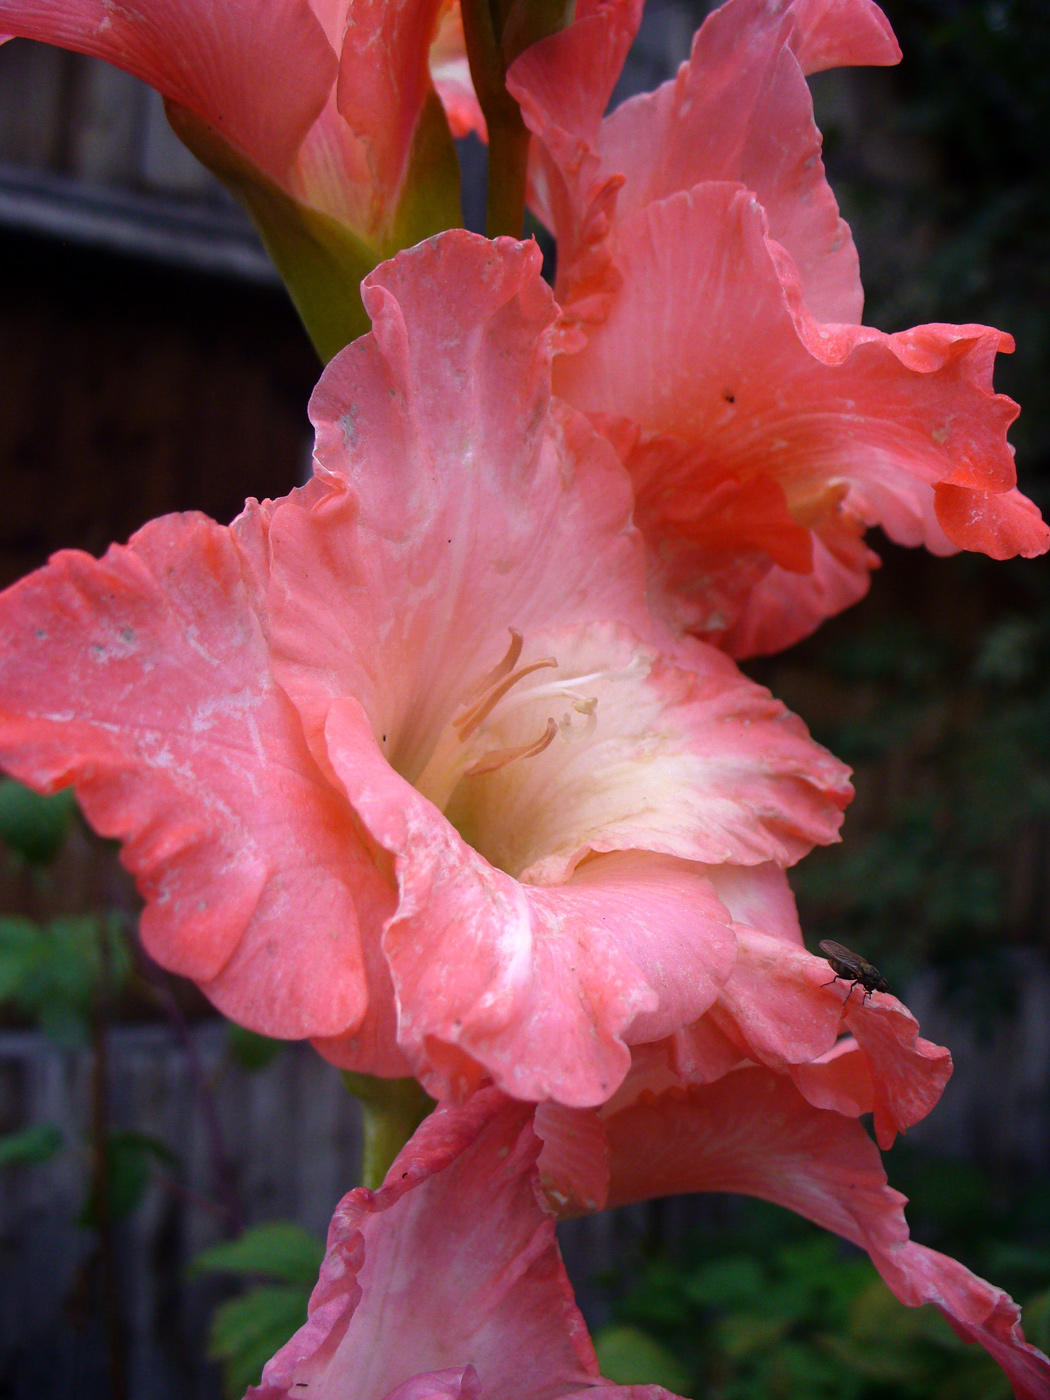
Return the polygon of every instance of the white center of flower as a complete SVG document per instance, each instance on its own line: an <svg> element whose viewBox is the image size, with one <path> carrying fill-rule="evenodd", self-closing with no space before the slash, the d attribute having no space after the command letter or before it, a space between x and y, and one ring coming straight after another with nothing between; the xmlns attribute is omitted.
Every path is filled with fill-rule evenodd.
<svg viewBox="0 0 1050 1400"><path fill-rule="evenodd" d="M543 685L532 685L511 695L521 682L538 671L559 668L556 657L546 657L518 666L524 637L512 628L509 648L497 666L472 686L444 732L414 786L442 809L462 778L480 777L542 753L560 733L569 740L580 736L577 731L590 732L596 724L597 698L579 689L600 676L582 676ZM582 727L568 712L557 719L550 713L541 728L522 737L518 743L495 742L520 726L538 707L552 709L567 701L572 712L584 718Z"/></svg>
<svg viewBox="0 0 1050 1400"><path fill-rule="evenodd" d="M469 687L442 731L413 785L440 808L471 845L502 869L515 875L562 841L562 829L577 801L559 789L569 773L575 799L591 789L589 752L602 740L598 716L611 703L616 711L627 691L633 693L650 669L652 656L633 646L598 644L581 632L560 632L552 639L558 652L566 646L577 669L545 679L562 665L553 654L522 663L523 637L511 628L511 642L499 664Z"/></svg>

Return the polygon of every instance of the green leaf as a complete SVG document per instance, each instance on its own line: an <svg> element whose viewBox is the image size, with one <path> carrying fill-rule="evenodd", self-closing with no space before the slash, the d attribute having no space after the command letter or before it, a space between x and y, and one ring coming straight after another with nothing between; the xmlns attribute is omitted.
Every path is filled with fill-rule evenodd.
<svg viewBox="0 0 1050 1400"><path fill-rule="evenodd" d="M165 105L171 127L197 158L221 180L245 208L277 269L321 359L326 362L353 340L369 331L371 324L360 297L360 281L383 259L444 229L461 225L458 158L441 101L433 91L423 103L395 208L391 209L389 227L372 238L293 198L223 139L216 129L197 114L169 100Z"/></svg>
<svg viewBox="0 0 1050 1400"><path fill-rule="evenodd" d="M739 1255L717 1260L705 1266L692 1275L686 1286L687 1295L693 1302L703 1306L719 1306L728 1307L744 1305L760 1297L766 1287L766 1276L756 1261L748 1256Z"/></svg>
<svg viewBox="0 0 1050 1400"><path fill-rule="evenodd" d="M42 928L28 919L17 917L0 918L0 1001L8 1000L15 996L45 950L44 943L46 935Z"/></svg>
<svg viewBox="0 0 1050 1400"><path fill-rule="evenodd" d="M224 1392L232 1400L238 1400L249 1386L258 1383L263 1367L270 1358L306 1321L309 1291L301 1286L262 1286L220 1305L213 1315L208 1351L209 1357L223 1363Z"/></svg>
<svg viewBox="0 0 1050 1400"><path fill-rule="evenodd" d="M722 1349L735 1361L740 1361L758 1352L763 1352L775 1347L781 1342L791 1325L791 1318L786 1316L761 1317L749 1312L732 1314L720 1320L715 1329Z"/></svg>
<svg viewBox="0 0 1050 1400"><path fill-rule="evenodd" d="M192 1272L214 1272L264 1276L283 1282L314 1286L324 1254L324 1243L293 1221L272 1221L249 1229L234 1241L217 1244L205 1250L191 1262Z"/></svg>
<svg viewBox="0 0 1050 1400"><path fill-rule="evenodd" d="M116 1222L129 1215L139 1204L149 1182L152 1165L157 1161L169 1166L178 1165L178 1158L163 1141L145 1134L132 1131L116 1130L107 1135L108 1159L108 1191L110 1218ZM78 1222L89 1228L98 1228L98 1199L96 1182Z"/></svg>
<svg viewBox="0 0 1050 1400"><path fill-rule="evenodd" d="M1045 1352L1050 1346L1050 1288L1026 1300L1023 1312L1023 1322L1027 1339Z"/></svg>
<svg viewBox="0 0 1050 1400"><path fill-rule="evenodd" d="M34 1163L46 1160L52 1156L64 1145L63 1133L55 1126L47 1123L36 1123L16 1132L0 1136L0 1166L21 1163Z"/></svg>
<svg viewBox="0 0 1050 1400"><path fill-rule="evenodd" d="M76 1049L87 1041L95 996L102 969L102 948L107 948L108 993L117 994L130 973L131 955L117 915L102 919L91 915L58 919L36 930L30 959L26 932L0 928L0 976L4 965L4 950L9 954L8 967L12 974L19 957L24 963L11 994L24 1011L35 1018L43 1032L63 1046Z"/></svg>
<svg viewBox="0 0 1050 1400"><path fill-rule="evenodd" d="M685 1395L690 1384L689 1378L677 1359L662 1345L640 1329L627 1325L606 1327L595 1336L594 1343L602 1375L622 1385L641 1384L657 1384L679 1395Z"/></svg>
<svg viewBox="0 0 1050 1400"><path fill-rule="evenodd" d="M50 796L43 796L11 779L2 779L0 783L0 839L27 860L34 863L47 863L56 855L76 810L75 797L71 788Z"/></svg>
<svg viewBox="0 0 1050 1400"><path fill-rule="evenodd" d="M287 1042L270 1038L251 1031L230 1021L226 1028L227 1043L233 1056L242 1067L251 1071L263 1069L286 1047Z"/></svg>

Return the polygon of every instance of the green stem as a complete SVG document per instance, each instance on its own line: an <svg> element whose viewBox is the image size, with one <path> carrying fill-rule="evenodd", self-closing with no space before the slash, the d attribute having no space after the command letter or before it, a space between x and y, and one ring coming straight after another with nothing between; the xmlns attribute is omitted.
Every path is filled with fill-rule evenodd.
<svg viewBox="0 0 1050 1400"><path fill-rule="evenodd" d="M516 103L497 116L486 115L489 134L489 154L486 223L486 234L491 239L505 234L518 239L522 236L525 206L526 177L530 136Z"/></svg>
<svg viewBox="0 0 1050 1400"><path fill-rule="evenodd" d="M362 1184L375 1191L381 1185L393 1161L421 1122L435 1105L415 1080L410 1078L387 1080L344 1070L343 1077L347 1087L361 1102L364 1128Z"/></svg>
<svg viewBox="0 0 1050 1400"><path fill-rule="evenodd" d="M516 101L506 89L506 62L502 47L503 16L497 13L499 0L460 0L467 53L476 94L488 127L489 145L486 233L490 238L505 234L520 239L524 217L526 172L529 136Z"/></svg>

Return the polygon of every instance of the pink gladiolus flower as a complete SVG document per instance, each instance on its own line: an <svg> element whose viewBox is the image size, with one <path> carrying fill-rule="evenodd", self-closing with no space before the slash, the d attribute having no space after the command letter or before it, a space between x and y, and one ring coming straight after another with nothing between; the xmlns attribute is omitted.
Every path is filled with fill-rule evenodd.
<svg viewBox="0 0 1050 1400"><path fill-rule="evenodd" d="M555 1245L552 1218L683 1191L724 1191L753 1195L785 1206L865 1249L893 1292L906 1305L934 1304L964 1340L981 1343L1003 1367L1019 1400L1046 1400L1050 1362L1024 1340L1013 1300L953 1260L909 1240L901 1196L889 1187L877 1151L858 1123L834 1111L812 1107L787 1079L752 1065L703 1087L666 1086L655 1094L633 1073L615 1102L596 1112L540 1105L535 1111L484 1088L460 1108L441 1107L423 1123L391 1168L380 1191L354 1190L337 1207L307 1324L269 1361L253 1400L310 1396L359 1400L488 1399L618 1394L652 1400L667 1393L655 1387L617 1388L602 1380Z"/></svg>
<svg viewBox="0 0 1050 1400"><path fill-rule="evenodd" d="M991 389L994 354L1012 349L1011 338L984 326L929 325L891 336L859 325L862 297L855 247L825 179L805 74L843 64L894 63L900 54L885 18L870 0L730 0L707 19L675 80L602 116L640 9L635 0L579 8L576 24L528 50L513 65L508 81L535 136L533 204L559 239L557 296L564 309L563 354L555 366L555 392L586 412L615 444L635 483L638 523L650 547L653 590L666 595L679 624L741 656L779 650L864 594L876 558L862 541L865 528L879 523L894 540L944 554L967 548L999 558L1045 552L1050 536L1035 507L1019 494L1006 432L1017 406Z"/></svg>
<svg viewBox="0 0 1050 1400"><path fill-rule="evenodd" d="M246 202L283 273L302 273L304 217L309 235L329 251L328 281L306 294L339 300L332 280L342 267L352 297L355 282L381 258L424 235L459 222L458 169L448 124L460 135L481 121L469 79L456 0L255 0L138 0L117 6L102 0L0 0L0 30L101 57L141 78L163 93L176 131ZM304 291L291 280L302 309ZM438 95L449 103L447 120Z"/></svg>
<svg viewBox="0 0 1050 1400"><path fill-rule="evenodd" d="M265 1367L261 1386L248 1391L253 1400L312 1397L337 1400L567 1400L571 1397L615 1400L663 1400L669 1393L656 1386L619 1387L600 1378L595 1354L563 1267L555 1238L553 1213L543 1203L536 1162L542 1147L530 1124L531 1110L489 1089L455 1112L440 1110L424 1122L392 1166L380 1191L354 1190L338 1205L329 1231L327 1252L305 1325Z"/></svg>
<svg viewBox="0 0 1050 1400"><path fill-rule="evenodd" d="M556 313L534 246L453 231L401 255L368 278L363 292L375 327L328 366L311 403L317 434L315 479L287 499L250 506L229 529L194 514L157 520L99 561L67 551L0 598L0 758L16 777L48 791L72 782L93 825L118 838L148 900L141 931L163 965L197 980L224 1013L270 1035L314 1037L344 1067L387 1074L415 1072L436 1096L462 1092L489 1076L515 1097L587 1105L605 1101L628 1072L630 1045L660 1040L697 1021L714 1005L738 961L738 938L715 877L746 919L779 869L835 835L850 791L845 770L720 652L690 638L665 651L645 605L644 546L631 524L630 485L610 446L580 415L549 397L551 345Z"/></svg>

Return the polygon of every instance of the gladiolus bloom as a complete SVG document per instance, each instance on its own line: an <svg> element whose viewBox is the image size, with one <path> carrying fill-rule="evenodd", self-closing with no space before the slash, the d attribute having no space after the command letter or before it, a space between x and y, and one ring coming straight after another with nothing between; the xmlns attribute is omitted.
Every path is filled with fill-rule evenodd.
<svg viewBox="0 0 1050 1400"><path fill-rule="evenodd" d="M326 359L367 327L356 291L361 278L382 258L427 235L461 223L458 164L448 123L460 134L481 122L470 84L456 0L266 0L138 0L118 7L101 0L0 0L0 32L39 40L100 57L134 74L162 92L176 132L246 205Z"/></svg>
<svg viewBox="0 0 1050 1400"><path fill-rule="evenodd" d="M436 1400L614 1395L655 1400L668 1394L656 1387L617 1388L602 1379L557 1250L552 1218L678 1192L715 1191L752 1195L783 1205L865 1249L895 1295L909 1307L932 1302L964 1340L981 1343L1004 1369L1019 1400L1044 1400L1050 1380L1050 1362L1025 1341L1012 1299L944 1255L909 1241L902 1196L889 1187L876 1149L857 1122L809 1104L787 1079L751 1065L704 1087L668 1086L655 1094L632 1074L615 1102L598 1111L525 1106L484 1088L459 1108L441 1107L423 1123L392 1166L380 1191L352 1190L335 1212L307 1323L269 1362L251 1400L313 1396L325 1400Z"/></svg>
<svg viewBox="0 0 1050 1400"><path fill-rule="evenodd" d="M884 16L870 0L731 0L706 19L677 78L603 116L619 59L638 19L633 0L581 7L576 23L521 55L507 79L535 136L534 207L557 235L564 353L555 366L555 391L588 415L614 441L636 487L637 522L649 544L653 592L665 596L677 623L741 656L779 650L864 594L876 558L862 541L865 527L880 524L894 540L945 554L968 548L999 558L1043 553L1050 536L1035 507L1019 494L1006 432L1017 406L991 389L994 356L1013 347L1009 337L987 327L932 325L890 335L859 325L863 299L854 245L826 182L805 74L843 64L896 62L900 54Z"/></svg>
<svg viewBox="0 0 1050 1400"><path fill-rule="evenodd" d="M327 1253L304 1327L266 1364L261 1386L248 1392L256 1400L311 1397L326 1400L578 1400L672 1400L657 1386L620 1387L600 1378L597 1360L562 1264L555 1237L553 1213L543 1203L536 1163L543 1144L532 1131L528 1106L510 1103L490 1088L456 1112L439 1111L424 1122L392 1166L380 1191L354 1190L337 1207L329 1232Z"/></svg>
<svg viewBox="0 0 1050 1400"><path fill-rule="evenodd" d="M688 638L666 650L646 608L644 548L630 521L630 485L608 442L550 394L551 341L557 310L540 274L536 247L454 231L401 255L368 278L363 291L375 328L328 366L311 403L317 434L314 479L285 500L250 505L229 529L194 514L157 520L99 561L67 551L0 599L0 757L15 776L46 791L72 783L95 827L126 842L124 856L147 897L142 937L159 962L199 982L224 1013L270 1035L313 1037L338 1064L365 1072L416 1073L435 1096L464 1092L487 1075L516 1097L595 1105L612 1094L629 1067L629 1045L662 1039L704 1016L737 964L737 937L710 875L735 871L734 897L836 834L850 790L845 768L811 741L802 725L718 651Z"/></svg>

